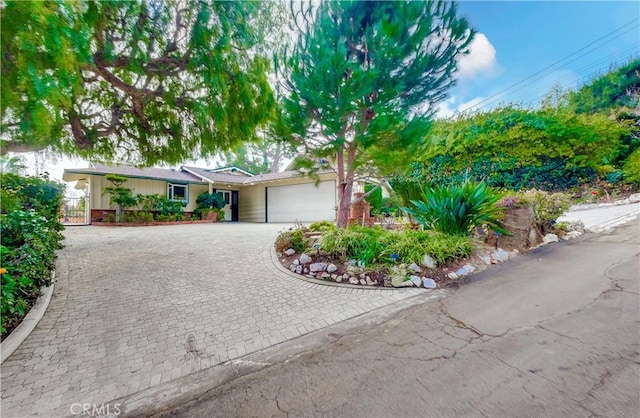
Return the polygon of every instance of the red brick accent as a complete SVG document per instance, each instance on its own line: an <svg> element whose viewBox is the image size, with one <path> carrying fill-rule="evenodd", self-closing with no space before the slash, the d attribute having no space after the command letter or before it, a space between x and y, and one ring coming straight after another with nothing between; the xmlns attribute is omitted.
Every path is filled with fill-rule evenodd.
<svg viewBox="0 0 640 418"><path fill-rule="evenodd" d="M98 222L103 222L112 213L114 217L117 210L111 209L91 209L90 218L91 223ZM191 219L193 212L184 212L184 219ZM125 212L131 213L137 211L126 210Z"/></svg>
<svg viewBox="0 0 640 418"><path fill-rule="evenodd" d="M99 222L107 218L108 217L110 213L113 213L115 217L115 210L105 209L91 209L90 218L91 223L95 222Z"/></svg>
<svg viewBox="0 0 640 418"><path fill-rule="evenodd" d="M375 218L370 216L370 204L363 199L359 202L351 205L350 212L349 225L365 225L372 226L375 222ZM354 200L356 200L364 195L364 193L354 193Z"/></svg>

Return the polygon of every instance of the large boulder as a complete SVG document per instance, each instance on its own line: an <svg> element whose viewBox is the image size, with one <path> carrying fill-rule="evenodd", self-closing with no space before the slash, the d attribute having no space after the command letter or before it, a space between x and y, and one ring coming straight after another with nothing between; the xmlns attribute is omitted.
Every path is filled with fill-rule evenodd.
<svg viewBox="0 0 640 418"><path fill-rule="evenodd" d="M518 208L510 208L505 211L505 218L502 223L512 235L507 235L497 234L490 230L485 241L492 246L498 246L509 249L516 249L523 251L542 243L542 237L538 231L535 222L535 218L533 209L529 207L522 207Z"/></svg>

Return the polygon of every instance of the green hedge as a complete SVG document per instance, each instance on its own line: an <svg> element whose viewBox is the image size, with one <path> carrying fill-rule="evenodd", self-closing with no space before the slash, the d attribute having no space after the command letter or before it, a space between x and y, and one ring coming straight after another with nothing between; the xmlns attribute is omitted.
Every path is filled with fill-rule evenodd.
<svg viewBox="0 0 640 418"><path fill-rule="evenodd" d="M1 310L2 318L0 329L3 338L23 317L38 297L41 287L51 285L51 272L55 268L56 250L61 249L62 233L63 227L58 220L64 197L64 185L45 179L34 177L24 177L9 173L2 173L0 177L0 196L2 203L0 217L1 295Z"/></svg>
<svg viewBox="0 0 640 418"><path fill-rule="evenodd" d="M563 190L593 181L597 177L620 181L623 177L621 170L628 155L638 145L629 141L631 127L628 122L617 120L607 114L576 114L566 110L544 108L537 110L528 110L515 107L503 107L488 112L461 116L455 119L438 121L428 135L424 152L418 159L420 163L412 174L418 180L439 184L463 181L467 178L485 181L488 185L513 189L535 188L552 191Z"/></svg>
<svg viewBox="0 0 640 418"><path fill-rule="evenodd" d="M518 190L535 188L540 190L553 191L567 190L584 184L593 182L596 178L596 171L590 167L580 167L569 163L559 158L547 158L541 157L538 163L534 165L524 165L516 158L501 154L497 154L495 158L479 157L462 170L454 168L456 164L452 156L437 156L427 163L413 165L413 176L428 184L452 185L461 183L468 179L483 181L489 186L514 190Z"/></svg>

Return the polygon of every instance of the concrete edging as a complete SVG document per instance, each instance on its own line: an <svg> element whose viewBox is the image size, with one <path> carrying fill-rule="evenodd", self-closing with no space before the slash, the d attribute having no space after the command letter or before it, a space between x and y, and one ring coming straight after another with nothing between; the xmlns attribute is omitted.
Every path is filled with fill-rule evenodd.
<svg viewBox="0 0 640 418"><path fill-rule="evenodd" d="M598 233L605 232L618 226L625 224L629 222L640 218L640 211L634 212L611 219L596 225L584 229L589 232Z"/></svg>
<svg viewBox="0 0 640 418"><path fill-rule="evenodd" d="M41 288L41 294L22 321L0 345L0 355L1 357L0 364L4 362L26 339L34 329L42 318L49 305L54 289L54 281L52 280L51 285L47 287Z"/></svg>

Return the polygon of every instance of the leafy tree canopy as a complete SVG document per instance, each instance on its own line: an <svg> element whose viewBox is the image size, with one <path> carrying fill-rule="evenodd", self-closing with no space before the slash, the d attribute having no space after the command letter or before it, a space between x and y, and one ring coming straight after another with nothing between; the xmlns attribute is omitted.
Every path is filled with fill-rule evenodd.
<svg viewBox="0 0 640 418"><path fill-rule="evenodd" d="M3 1L1 22L2 30L2 152L35 150L51 146L66 153L109 160L116 158L144 164L161 162L174 163L199 155L206 156L234 146L254 136L254 128L268 116L273 106L273 96L266 77L269 61L262 56L264 34L269 32L273 3L174 0L170 1L77 1L63 0L58 2L18 1Z"/></svg>
<svg viewBox="0 0 640 418"><path fill-rule="evenodd" d="M626 65L622 66L603 75L586 84L576 91L569 92L568 96L567 105L568 109L577 113L590 113L605 112L623 107L637 109L640 104L640 59L634 59Z"/></svg>
<svg viewBox="0 0 640 418"><path fill-rule="evenodd" d="M232 150L222 154L223 164L226 166L234 166L245 170L255 174L273 172L278 172L282 169L285 159L289 159L293 157L293 153L284 143L277 141L272 141L267 139L263 139L256 142L252 142L241 145Z"/></svg>
<svg viewBox="0 0 640 418"><path fill-rule="evenodd" d="M302 8L297 19L299 31L297 41L292 51L286 55L284 73L285 106L293 137L310 158L306 163L311 167L321 158L330 159L338 174L338 226L346 225L356 171L372 168L372 161L381 163L398 160L392 157L405 156L410 145L420 141L429 126L429 120L453 83L458 55L465 52L473 34L465 20L457 16L455 4L451 2L415 1L377 2L344 1L340 2L322 1L315 7Z"/></svg>

